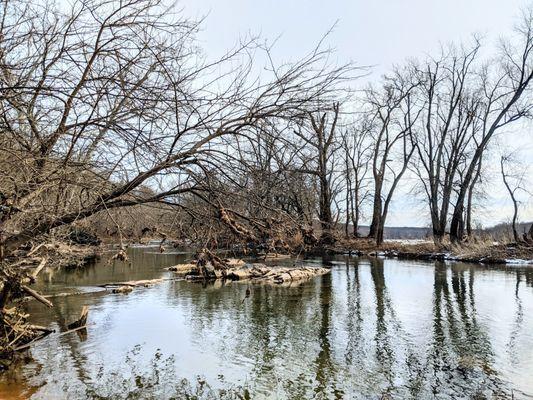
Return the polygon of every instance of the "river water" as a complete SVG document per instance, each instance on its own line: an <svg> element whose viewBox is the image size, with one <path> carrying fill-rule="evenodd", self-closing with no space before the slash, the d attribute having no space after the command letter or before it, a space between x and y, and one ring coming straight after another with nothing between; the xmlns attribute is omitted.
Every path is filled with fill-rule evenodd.
<svg viewBox="0 0 533 400"><path fill-rule="evenodd" d="M295 287L252 285L236 282L205 285L175 279L163 268L189 259L190 255L178 252L160 254L153 248L130 248L130 263L107 263L106 259L82 269L72 270L45 269L41 273L36 287L44 293L84 292L80 294L53 298L54 308L50 309L30 300L26 305L34 323L53 327L57 332L31 346L27 362L0 377L0 399L168 399L172 398L215 399L533 399L533 269L477 266L472 264L404 261L391 259L338 257L328 261L332 272ZM169 279L150 287L136 288L131 294L113 294L97 287L108 282L160 278ZM76 319L85 304L90 307L87 331L60 335L68 323ZM323 260L305 260L306 264L321 265Z"/></svg>

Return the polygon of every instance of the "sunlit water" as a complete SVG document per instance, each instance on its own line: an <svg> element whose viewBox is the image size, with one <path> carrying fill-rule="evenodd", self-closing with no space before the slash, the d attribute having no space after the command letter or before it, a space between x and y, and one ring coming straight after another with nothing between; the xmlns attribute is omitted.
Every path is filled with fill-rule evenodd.
<svg viewBox="0 0 533 400"><path fill-rule="evenodd" d="M188 254L159 254L152 249L129 249L131 263L107 264L105 259L87 268L67 271L50 268L42 272L37 286L43 293L88 292L83 294L53 298L54 308L49 309L33 301L26 304L34 323L52 326L58 333L77 317L83 305L90 307L87 333L53 334L32 346L30 353L33 361L0 378L0 399L19 398L51 399L134 398L225 398L282 399L450 399L533 398L533 269L487 267L472 265L338 257L333 262L331 273L294 287L252 285L249 299L245 295L248 284L237 282L204 286L173 278L164 268L188 259ZM134 289L129 295L113 294L97 287L103 283L160 277L170 279L151 287Z"/></svg>

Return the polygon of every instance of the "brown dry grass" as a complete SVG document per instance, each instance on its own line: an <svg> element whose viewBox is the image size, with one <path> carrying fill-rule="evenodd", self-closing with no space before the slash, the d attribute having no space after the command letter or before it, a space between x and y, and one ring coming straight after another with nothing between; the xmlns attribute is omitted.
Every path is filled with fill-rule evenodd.
<svg viewBox="0 0 533 400"><path fill-rule="evenodd" d="M381 246L377 246L373 240L366 238L348 239L340 238L335 249L342 252L354 251L371 255L377 252L393 253L400 254L409 255L415 258L417 255L424 258L430 255L443 254L448 254L460 260L482 262L503 262L510 259L533 260L533 245L526 243L511 243L513 242L501 243L495 242L491 237L485 238L475 238L467 242L459 244L453 244L449 242L445 242L440 246L436 246L433 242L427 241L417 241L412 243L408 243L404 241L386 241Z"/></svg>

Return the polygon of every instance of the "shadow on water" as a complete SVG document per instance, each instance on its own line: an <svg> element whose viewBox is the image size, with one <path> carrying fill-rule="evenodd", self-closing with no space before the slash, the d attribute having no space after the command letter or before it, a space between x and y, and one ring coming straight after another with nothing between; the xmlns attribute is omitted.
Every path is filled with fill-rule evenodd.
<svg viewBox="0 0 533 400"><path fill-rule="evenodd" d="M71 399L189 398L208 399L224 398L335 399L446 399L533 398L533 269L488 268L472 265L339 257L331 261L331 273L293 287L254 285L239 282L202 285L179 280L167 280L153 287L136 289L128 296L97 290L99 285L109 282L173 277L163 268L187 260L188 254L159 254L150 249L129 249L131 263L107 264L106 260L84 269L70 271L49 269L44 272L37 286L46 293L84 293L53 298L54 308L49 310L34 302L28 302L27 307L35 323L49 325L59 331L77 317L83 305L90 305L89 325L85 335L53 335L35 345L31 351L33 361L1 377L0 398ZM320 260L307 260L316 265Z"/></svg>

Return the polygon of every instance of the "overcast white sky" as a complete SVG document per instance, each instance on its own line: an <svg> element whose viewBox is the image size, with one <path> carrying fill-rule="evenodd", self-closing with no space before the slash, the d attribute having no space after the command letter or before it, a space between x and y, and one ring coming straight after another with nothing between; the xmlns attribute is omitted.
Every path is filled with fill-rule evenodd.
<svg viewBox="0 0 533 400"><path fill-rule="evenodd" d="M376 65L381 72L389 68L391 64L402 62L405 58L431 52L439 47L439 43L466 39L475 32L496 37L509 31L513 24L521 6L527 4L525 0L310 0L180 0L178 4L184 9L186 15L197 18L207 16L200 38L208 54L219 54L234 44L238 38L250 32L272 40L282 35L276 47L277 56L285 60L303 55L312 48L328 29L337 23L335 30L327 43L336 49L339 59L350 60L366 65Z"/></svg>
<svg viewBox="0 0 533 400"><path fill-rule="evenodd" d="M402 63L405 59L436 52L442 43L465 41L474 33L482 34L488 44L493 44L499 37L508 34L517 20L520 8L525 6L529 0L338 0L334 1L314 0L181 0L178 4L188 16L195 18L206 17L199 39L207 55L213 57L222 53L248 34L259 34L265 39L271 41L278 38L273 55L279 62L293 60L309 52L328 30L335 24L334 31L327 37L326 44L335 49L339 62L353 61L360 65L374 65L373 72L366 80L376 80L394 64ZM497 169L493 168L488 199L484 203L484 209L478 213L478 218L485 226L509 220L512 208L502 184ZM392 226L425 226L428 222L425 206L406 197L407 181L396 197L387 225ZM521 155L524 164L533 164L533 133L530 125L525 128L521 127L518 138L507 144L516 147L518 142L523 149ZM523 196L524 203L521 210L521 220L533 220L533 208L531 196Z"/></svg>

